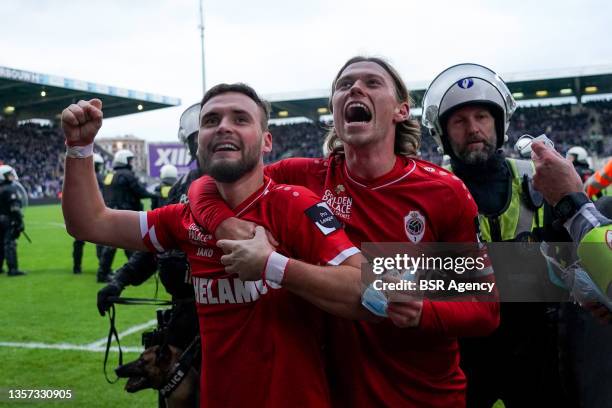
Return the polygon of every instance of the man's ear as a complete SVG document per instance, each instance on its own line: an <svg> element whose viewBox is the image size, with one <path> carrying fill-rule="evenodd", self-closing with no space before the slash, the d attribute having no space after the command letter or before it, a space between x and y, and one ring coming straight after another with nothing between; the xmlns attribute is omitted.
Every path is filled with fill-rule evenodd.
<svg viewBox="0 0 612 408"><path fill-rule="evenodd" d="M408 103L406 102L402 102L395 108L393 117L394 123L399 123L405 121L409 118L410 114L410 108Z"/></svg>
<svg viewBox="0 0 612 408"><path fill-rule="evenodd" d="M272 136L271 132L267 131L265 131L262 136L262 152L265 153L270 153L272 150Z"/></svg>

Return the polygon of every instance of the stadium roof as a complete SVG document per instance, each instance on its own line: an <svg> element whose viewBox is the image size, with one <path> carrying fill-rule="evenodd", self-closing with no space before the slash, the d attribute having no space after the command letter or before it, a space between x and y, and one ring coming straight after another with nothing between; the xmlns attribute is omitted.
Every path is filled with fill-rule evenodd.
<svg viewBox="0 0 612 408"><path fill-rule="evenodd" d="M0 66L0 115L4 116L15 115L20 120L36 118L54 120L66 106L81 99L100 98L104 104L104 117L108 118L180 105L180 99L138 91L56 76L14 69Z"/></svg>
<svg viewBox="0 0 612 408"><path fill-rule="evenodd" d="M612 93L612 66L592 66L588 67L527 72L501 75L517 101L535 101L542 99L576 97L579 101L583 95L589 95L608 94ZM329 89L302 92L266 95L272 106L271 118L278 119L301 117L317 120L320 116L330 114L327 110L328 103ZM424 93L430 81L406 82L415 101L416 113L419 114Z"/></svg>

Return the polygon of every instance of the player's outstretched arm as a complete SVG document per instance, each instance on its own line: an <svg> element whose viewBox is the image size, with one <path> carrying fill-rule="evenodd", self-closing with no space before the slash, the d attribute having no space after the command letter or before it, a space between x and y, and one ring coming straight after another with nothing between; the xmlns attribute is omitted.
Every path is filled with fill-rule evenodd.
<svg viewBox="0 0 612 408"><path fill-rule="evenodd" d="M80 100L77 104L72 104L63 111L61 117L62 126L66 139L67 150L62 198L62 208L68 233L78 239L86 241L119 247L142 250L147 250L141 238L139 216L138 212L107 209L100 193L95 175L93 161L93 141L102 124L102 103L98 98L87 101Z"/></svg>

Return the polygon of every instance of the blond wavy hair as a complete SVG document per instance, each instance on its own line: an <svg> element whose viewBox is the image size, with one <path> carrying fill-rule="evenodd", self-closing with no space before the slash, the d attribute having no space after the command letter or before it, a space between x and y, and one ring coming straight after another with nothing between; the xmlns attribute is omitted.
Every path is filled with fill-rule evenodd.
<svg viewBox="0 0 612 408"><path fill-rule="evenodd" d="M329 102L329 109L333 114L332 99L336 87L336 83L343 71L349 66L355 63L362 62L372 62L377 64L383 68L392 78L395 88L396 97L398 102L407 102L410 106L414 105L412 99L406 86L398 72L386 61L377 57L373 57L355 56L348 60L342 67L337 74L332 84ZM394 152L399 155L412 156L416 156L421 143L421 130L419 122L409 118L404 121L396 124ZM324 151L328 152L332 155L344 153L344 147L333 126L329 128L324 141Z"/></svg>

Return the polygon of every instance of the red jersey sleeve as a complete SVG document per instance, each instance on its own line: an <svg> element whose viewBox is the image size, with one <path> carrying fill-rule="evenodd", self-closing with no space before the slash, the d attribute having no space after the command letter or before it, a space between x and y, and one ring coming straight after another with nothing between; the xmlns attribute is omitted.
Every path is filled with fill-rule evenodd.
<svg viewBox="0 0 612 408"><path fill-rule="evenodd" d="M448 336L457 337L483 336L489 334L499 326L499 304L497 300L497 292L495 288L493 295L483 296L474 296L457 299L453 301L438 301L424 300L420 326L421 330L442 333ZM478 208L467 188L461 180L453 176L455 182L451 183L453 190L453 202L462 204L449 207L444 224L449 227L445 229L441 240L447 242L480 242L480 234L478 216ZM494 282L494 274L490 262L485 262L486 267L477 280L483 282ZM487 257L485 248L478 254Z"/></svg>
<svg viewBox="0 0 612 408"><path fill-rule="evenodd" d="M440 333L450 337L464 337L483 336L488 335L494 331L499 325L499 303L491 301L471 301L467 300L455 301L432 301L427 299L423 301L423 308L419 328L426 332L431 332Z"/></svg>
<svg viewBox="0 0 612 408"><path fill-rule="evenodd" d="M197 223L207 231L215 231L219 225L228 218L235 217L235 213L229 208L219 193L214 179L209 176L205 175L193 181L188 191L188 199L191 212Z"/></svg>
<svg viewBox="0 0 612 408"><path fill-rule="evenodd" d="M265 174L278 183L294 185L304 186L315 192L323 187L323 184L326 170L324 165L327 160L316 158L290 158L276 162L265 167Z"/></svg>
<svg viewBox="0 0 612 408"><path fill-rule="evenodd" d="M141 236L149 251L161 253L174 248L178 248L177 238L180 233L179 229L182 224L182 219L187 209L186 204L173 204L145 212L140 212L140 224Z"/></svg>
<svg viewBox="0 0 612 408"><path fill-rule="evenodd" d="M308 189L298 186L277 185L270 193L273 205L269 207L270 214L271 228L278 236L276 238L281 244L282 249L286 251L288 255L312 264L338 265L351 256L360 252L348 238L342 226L326 203L320 201L320 198ZM280 218L278 214L285 214Z"/></svg>
<svg viewBox="0 0 612 408"><path fill-rule="evenodd" d="M215 231L220 224L227 219L236 215L227 205L218 192L215 182L210 176L203 176L193 182L190 186L188 194L190 209L197 223L207 231ZM323 168L324 159L292 158L279 161L264 167L264 173L277 183L301 185L314 189L322 188L324 180L324 173L317 171L319 167Z"/></svg>

